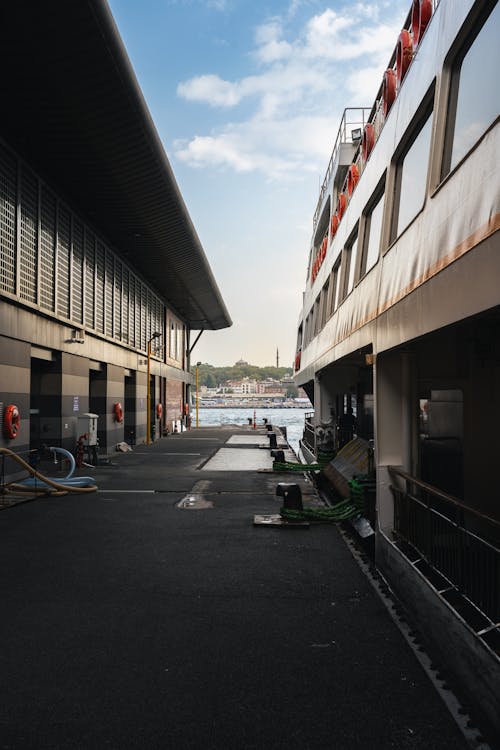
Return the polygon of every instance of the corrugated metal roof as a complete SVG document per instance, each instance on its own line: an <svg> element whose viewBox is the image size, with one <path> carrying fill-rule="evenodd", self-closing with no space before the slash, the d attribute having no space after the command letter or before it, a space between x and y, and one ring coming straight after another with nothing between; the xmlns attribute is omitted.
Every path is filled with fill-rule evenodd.
<svg viewBox="0 0 500 750"><path fill-rule="evenodd" d="M117 29L105 0L52 0L48 3L24 0L3 4L0 14L0 61L2 72L2 115L0 129L6 140L92 224L104 235L109 243L132 263L192 328L220 329L231 325L231 320L183 200Z"/></svg>

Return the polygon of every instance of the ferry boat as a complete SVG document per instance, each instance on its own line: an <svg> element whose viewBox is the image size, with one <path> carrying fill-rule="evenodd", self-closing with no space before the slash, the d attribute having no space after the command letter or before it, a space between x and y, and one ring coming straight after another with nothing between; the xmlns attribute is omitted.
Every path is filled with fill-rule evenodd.
<svg viewBox="0 0 500 750"><path fill-rule="evenodd" d="M325 444L337 451L354 437L373 448L376 479L375 561L427 640L432 642L468 697L500 734L498 703L500 680L500 516L497 443L500 420L500 89L497 78L500 67L500 3L490 0L413 0L372 106L345 110L317 202L307 268L307 278L298 328L294 380L310 397L315 412L307 413L301 450L311 463Z"/></svg>

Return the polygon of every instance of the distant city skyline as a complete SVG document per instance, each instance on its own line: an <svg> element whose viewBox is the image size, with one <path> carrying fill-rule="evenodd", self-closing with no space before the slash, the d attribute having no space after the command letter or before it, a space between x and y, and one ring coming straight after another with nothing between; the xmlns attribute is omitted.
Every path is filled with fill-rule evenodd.
<svg viewBox="0 0 500 750"><path fill-rule="evenodd" d="M405 0L348 3L317 0L273 0L261 5L232 0L110 0L110 6L188 209L234 323L231 329L203 333L191 359L227 367L242 358L258 366L273 366L278 347L282 366L292 366L312 228L312 217L344 107L371 106L411 1Z"/></svg>

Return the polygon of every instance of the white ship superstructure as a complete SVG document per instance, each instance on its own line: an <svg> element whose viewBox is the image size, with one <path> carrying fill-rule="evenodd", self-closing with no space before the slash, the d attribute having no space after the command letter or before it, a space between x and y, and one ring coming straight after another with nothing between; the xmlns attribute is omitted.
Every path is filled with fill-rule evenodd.
<svg viewBox="0 0 500 750"><path fill-rule="evenodd" d="M303 308L299 324L294 381L306 390L315 410L307 418L302 447L305 456L313 462L325 438L336 450L354 434L374 444L377 488L376 509L376 561L429 638L439 645L444 659L464 685L469 683L489 720L498 724L500 589L500 501L496 469L500 406L500 191L499 69L500 5L496 2L465 0L414 0L372 108L346 109L314 215Z"/></svg>

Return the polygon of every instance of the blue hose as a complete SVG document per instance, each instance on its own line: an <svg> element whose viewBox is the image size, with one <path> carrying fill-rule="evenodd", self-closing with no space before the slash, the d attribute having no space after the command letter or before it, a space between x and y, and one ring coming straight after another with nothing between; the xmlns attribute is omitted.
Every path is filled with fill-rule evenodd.
<svg viewBox="0 0 500 750"><path fill-rule="evenodd" d="M51 477L46 478L63 486L84 487L95 485L95 480L91 477L85 476L77 477L73 477L76 466L74 457L68 450L58 447L49 447L49 450L54 453L60 453L70 461L70 470L65 478ZM50 486L36 477L30 477L17 483L29 488L45 489L46 488L50 489Z"/></svg>

